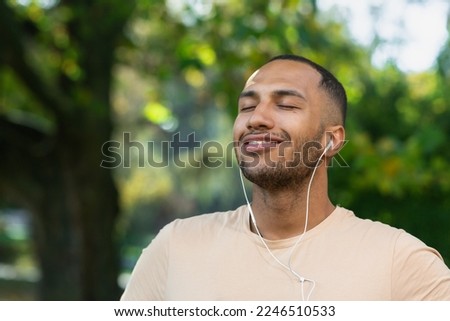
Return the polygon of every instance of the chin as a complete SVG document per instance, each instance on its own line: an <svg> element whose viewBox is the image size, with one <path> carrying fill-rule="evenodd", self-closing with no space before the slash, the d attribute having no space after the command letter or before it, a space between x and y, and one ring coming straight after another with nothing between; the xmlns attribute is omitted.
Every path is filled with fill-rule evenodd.
<svg viewBox="0 0 450 321"><path fill-rule="evenodd" d="M243 175L252 183L266 190L280 190L288 188L295 188L307 181L312 172L311 168L301 166L297 167L286 167L282 161L273 166L266 166L262 164L252 167L244 165L240 163Z"/></svg>

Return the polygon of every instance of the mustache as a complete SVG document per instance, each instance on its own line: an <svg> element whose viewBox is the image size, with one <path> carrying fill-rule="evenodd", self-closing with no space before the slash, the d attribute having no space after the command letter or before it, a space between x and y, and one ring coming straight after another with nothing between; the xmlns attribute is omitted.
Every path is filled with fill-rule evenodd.
<svg viewBox="0 0 450 321"><path fill-rule="evenodd" d="M262 135L267 136L270 138L272 138L284 141L291 141L291 137L290 136L287 132L283 131L277 132L264 131L258 130L254 130L249 132L248 132L239 137L238 142L242 143L244 139L248 136L253 135Z"/></svg>

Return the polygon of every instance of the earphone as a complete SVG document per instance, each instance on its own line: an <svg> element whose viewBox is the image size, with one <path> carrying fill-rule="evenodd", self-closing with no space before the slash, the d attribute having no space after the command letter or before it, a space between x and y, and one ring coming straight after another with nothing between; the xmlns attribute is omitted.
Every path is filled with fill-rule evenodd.
<svg viewBox="0 0 450 321"><path fill-rule="evenodd" d="M260 232L256 223L256 219L254 215L253 211L246 192L244 183L243 178L242 169L239 169L240 177L244 195L253 225L258 235L260 240L263 244L270 255L278 264L289 271L301 284L301 288L302 300L305 301L304 283L308 282L312 283L312 287L307 296L306 297L306 301L308 301L317 283L313 280L302 276L292 269L291 262L294 251L297 246L301 241L306 233L308 224L309 216L309 208L310 192L311 186L314 176L319 164L326 152L334 147L333 140L331 139L320 156L315 166L308 185L307 194L306 208L305 213L305 220L304 231L298 238L294 245L291 247L291 251L289 257L288 265L285 264L278 259L272 252L265 241Z"/></svg>

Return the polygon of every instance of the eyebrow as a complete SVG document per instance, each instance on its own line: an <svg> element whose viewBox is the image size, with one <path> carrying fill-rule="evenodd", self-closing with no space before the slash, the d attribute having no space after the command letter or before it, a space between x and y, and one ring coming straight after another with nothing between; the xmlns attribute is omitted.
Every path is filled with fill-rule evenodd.
<svg viewBox="0 0 450 321"><path fill-rule="evenodd" d="M285 96L292 96L300 98L304 100L306 100L305 96L299 92L295 90L281 89L280 90L276 90L271 93L272 96L280 97ZM239 96L239 100L241 98L248 97L252 98L259 97L259 94L257 93L253 90L243 91Z"/></svg>
<svg viewBox="0 0 450 321"><path fill-rule="evenodd" d="M239 96L239 100L240 98L249 97L255 97L259 96L255 91L251 90L247 91L243 91Z"/></svg>
<svg viewBox="0 0 450 321"><path fill-rule="evenodd" d="M304 100L306 100L305 96L299 92L295 90L277 90L272 93L273 96L279 96L277 97L284 96L292 96L300 98Z"/></svg>

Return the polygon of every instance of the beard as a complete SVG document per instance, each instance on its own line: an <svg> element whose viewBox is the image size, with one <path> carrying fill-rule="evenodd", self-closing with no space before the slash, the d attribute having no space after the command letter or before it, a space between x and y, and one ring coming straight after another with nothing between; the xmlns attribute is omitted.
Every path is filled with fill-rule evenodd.
<svg viewBox="0 0 450 321"><path fill-rule="evenodd" d="M294 188L304 185L307 180L311 175L318 163L323 152L323 147L320 141L323 133L322 128L311 138L300 141L293 148L293 155L290 160L286 160L284 155L279 155L276 161L270 160L266 160L264 164L258 164L265 161L260 158L266 157L270 153L256 154L251 162L246 161L238 158L240 167L244 176L253 183L264 189L273 191ZM280 154L281 147L279 145L278 150L278 154Z"/></svg>

